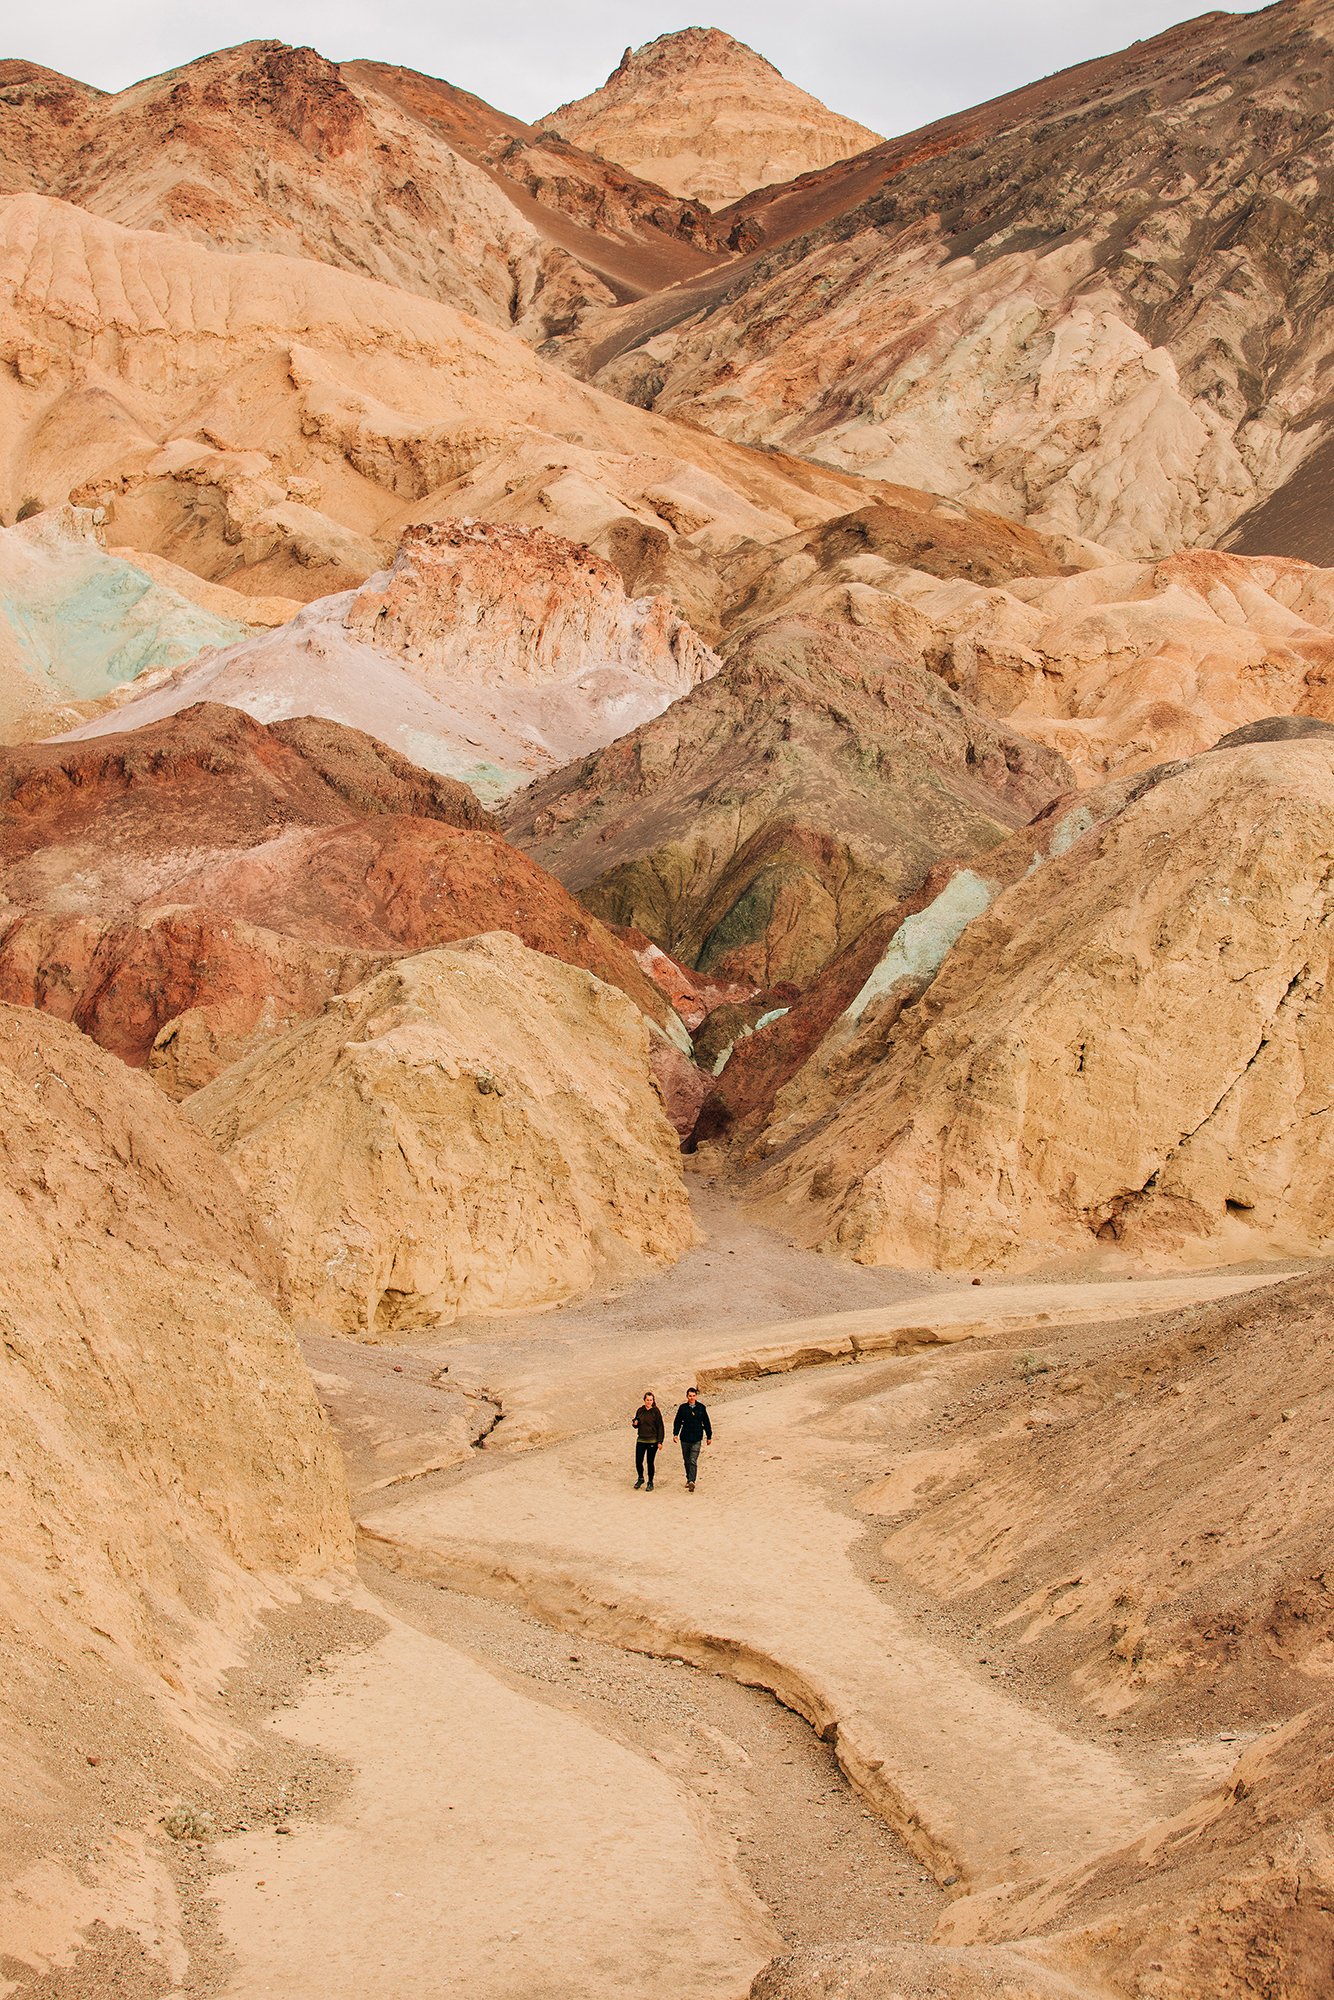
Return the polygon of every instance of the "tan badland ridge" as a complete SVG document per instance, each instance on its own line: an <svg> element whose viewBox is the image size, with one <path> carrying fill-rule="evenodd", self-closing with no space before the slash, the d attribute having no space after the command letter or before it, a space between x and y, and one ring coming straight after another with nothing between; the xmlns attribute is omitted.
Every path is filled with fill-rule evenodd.
<svg viewBox="0 0 1334 2000"><path fill-rule="evenodd" d="M693 1238L677 1143L649 1078L649 1027L630 1001L596 979L498 933L400 961L228 1072L190 1101L190 1116L216 1143L263 1210L275 1217L295 1309L342 1331L383 1336L476 1314L555 1304L645 1259L669 1263Z"/></svg>
<svg viewBox="0 0 1334 2000"><path fill-rule="evenodd" d="M264 1611L292 1598L294 1584L350 1561L351 1536L340 1456L283 1313L278 1264L232 1174L182 1113L154 1086L73 1028L26 1009L0 1007L0 1223L5 1248L0 1288L0 1433L6 1497L0 1516L0 1603L5 1669L0 1679L0 1753L6 1778L0 1824L0 1961L44 1936L61 1950L70 1912L135 1924L173 1895L153 1848L151 1820L165 1796L226 1770L241 1742L218 1691Z"/></svg>
<svg viewBox="0 0 1334 2000"><path fill-rule="evenodd" d="M599 89L548 114L540 125L627 167L678 196L697 198L716 210L749 193L858 154L877 144L880 135L835 113L791 83L766 59L717 28L691 27L661 36L637 49L627 48L619 66Z"/></svg>

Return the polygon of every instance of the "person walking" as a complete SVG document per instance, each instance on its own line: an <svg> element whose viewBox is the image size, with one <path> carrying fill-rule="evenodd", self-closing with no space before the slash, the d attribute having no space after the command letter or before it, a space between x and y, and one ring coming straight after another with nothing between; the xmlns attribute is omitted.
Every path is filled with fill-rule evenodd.
<svg viewBox="0 0 1334 2000"><path fill-rule="evenodd" d="M632 1421L637 1437L635 1452L637 1477L634 1490L645 1488L645 1471L647 1471L647 1491L653 1491L656 1454L665 1437L664 1421L653 1392L645 1392L642 1403L635 1411Z"/></svg>
<svg viewBox="0 0 1334 2000"><path fill-rule="evenodd" d="M679 1407L674 1421L673 1436L680 1441L684 1463L687 1491L694 1492L702 1440L711 1443L712 1434L710 1418L706 1407L698 1398L698 1389L692 1386L686 1391L686 1399Z"/></svg>

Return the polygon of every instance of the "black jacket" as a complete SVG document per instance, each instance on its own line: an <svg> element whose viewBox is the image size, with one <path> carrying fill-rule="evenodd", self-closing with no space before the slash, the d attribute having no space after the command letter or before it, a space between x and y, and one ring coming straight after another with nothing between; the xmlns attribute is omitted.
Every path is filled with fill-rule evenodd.
<svg viewBox="0 0 1334 2000"><path fill-rule="evenodd" d="M641 1404L634 1414L632 1421L640 1441L648 1444L661 1445L664 1441L664 1420L660 1409L656 1404L650 1409Z"/></svg>
<svg viewBox="0 0 1334 2000"><path fill-rule="evenodd" d="M705 1405L698 1399L693 1406L684 1401L679 1407L673 1424L673 1437L679 1437L683 1442L696 1443L703 1437L712 1438L710 1419Z"/></svg>

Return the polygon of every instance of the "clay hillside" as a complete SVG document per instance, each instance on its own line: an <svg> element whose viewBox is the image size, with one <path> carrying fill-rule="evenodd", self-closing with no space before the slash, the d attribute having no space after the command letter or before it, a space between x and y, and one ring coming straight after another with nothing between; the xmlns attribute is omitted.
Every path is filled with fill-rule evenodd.
<svg viewBox="0 0 1334 2000"><path fill-rule="evenodd" d="M1334 433L1331 429L1334 0L1204 16L888 140L840 115L719 28L687 26L628 50L604 84L535 119L401 65L367 12L356 60L255 40L111 92L17 57L0 66L0 2000L396 2000L448 1990L508 2000L1328 2000L1334 1986L1332 1266L1334 1251Z"/></svg>

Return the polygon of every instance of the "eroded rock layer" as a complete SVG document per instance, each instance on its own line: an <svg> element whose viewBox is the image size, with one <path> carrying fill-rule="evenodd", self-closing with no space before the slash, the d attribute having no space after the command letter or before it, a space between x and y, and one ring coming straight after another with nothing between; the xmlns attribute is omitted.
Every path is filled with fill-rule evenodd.
<svg viewBox="0 0 1334 2000"><path fill-rule="evenodd" d="M278 1223L288 1283L297 1308L344 1331L373 1335L453 1320L460 1315L552 1304L586 1289L597 1275L641 1259L670 1262L693 1236L676 1141L649 1077L648 1026L624 996L586 974L529 951L510 935L493 933L441 951L402 960L227 1073L189 1102L190 1116L219 1144L241 1181Z"/></svg>
<svg viewBox="0 0 1334 2000"><path fill-rule="evenodd" d="M1034 1269L1064 1256L1128 1254L1145 1262L1321 1252L1329 1244L1331 1157L1324 1131L1332 1055L1324 999L1331 939L1330 830L1334 757L1324 736L1226 749L1146 776L1120 807L973 914L919 1004L879 1025L874 1007L864 1017L860 1079L828 1117L830 1078L809 1067L778 1097L775 1118L792 1150L760 1183L799 1232L866 1261L955 1268Z"/></svg>
<svg viewBox="0 0 1334 2000"><path fill-rule="evenodd" d="M340 1459L288 1326L275 1306L280 1274L237 1183L208 1143L160 1091L72 1028L30 1011L0 1005L0 1213L5 1249L0 1286L0 1429L6 1502L0 1513L0 1609L5 1655L0 1722L7 1795L0 1867L40 1933L39 1912L88 1904L143 1866L143 1838L130 1830L103 1848L118 1811L133 1829L165 1787L226 1760L233 1728L217 1692L255 1618L299 1578L349 1561L352 1539Z"/></svg>

